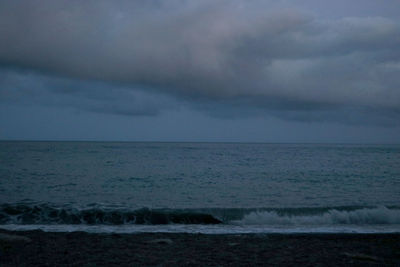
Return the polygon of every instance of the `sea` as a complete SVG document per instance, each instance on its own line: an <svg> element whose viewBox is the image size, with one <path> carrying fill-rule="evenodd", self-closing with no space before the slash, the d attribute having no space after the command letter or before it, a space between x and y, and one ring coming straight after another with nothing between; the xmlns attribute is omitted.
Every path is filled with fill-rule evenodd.
<svg viewBox="0 0 400 267"><path fill-rule="evenodd" d="M62 232L79 231L98 233L131 233L154 232L219 234L266 233L400 233L400 145L358 144L278 144L256 143L173 143L151 142L50 142L2 141L0 145L0 228L11 230L25 230L40 229L44 231Z"/></svg>

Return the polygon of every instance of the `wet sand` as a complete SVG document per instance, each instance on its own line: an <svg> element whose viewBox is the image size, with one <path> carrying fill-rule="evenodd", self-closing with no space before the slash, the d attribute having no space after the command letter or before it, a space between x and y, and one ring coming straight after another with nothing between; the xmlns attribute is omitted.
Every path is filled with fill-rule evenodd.
<svg viewBox="0 0 400 267"><path fill-rule="evenodd" d="M148 233L146 234L91 234L82 232L64 233L51 233L40 231L32 231L16 232L0 230L0 266L257 266L273 265L290 266L296 265L308 266L400 266L400 234L264 234L220 235Z"/></svg>

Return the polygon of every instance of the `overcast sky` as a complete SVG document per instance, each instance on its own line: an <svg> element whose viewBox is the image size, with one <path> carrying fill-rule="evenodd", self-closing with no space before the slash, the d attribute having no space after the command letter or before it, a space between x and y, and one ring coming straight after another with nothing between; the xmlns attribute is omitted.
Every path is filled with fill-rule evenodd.
<svg viewBox="0 0 400 267"><path fill-rule="evenodd" d="M73 1L44 0L40 1L0 0L0 140L78 140L155 141L300 142L400 143L400 2L396 0L359 0L347 1L303 0L125 0L107 1L103 0Z"/></svg>

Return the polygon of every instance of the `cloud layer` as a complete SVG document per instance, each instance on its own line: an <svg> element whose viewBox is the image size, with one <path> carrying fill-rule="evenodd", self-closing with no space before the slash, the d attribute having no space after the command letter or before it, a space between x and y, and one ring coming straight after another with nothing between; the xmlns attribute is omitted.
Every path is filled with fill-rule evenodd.
<svg viewBox="0 0 400 267"><path fill-rule="evenodd" d="M345 108L371 110L396 117L397 122L400 106L400 22L394 18L374 17L353 17L330 19L317 18L303 9L283 1L206 0L198 1L173 0L169 1L148 0L124 1L37 1L0 1L0 65L4 68L22 68L50 75L57 75L75 79L105 81L133 88L144 87L154 91L173 95L193 102L206 101L214 103L234 104L272 110L278 115L286 112ZM100 90L92 96L104 94L105 90ZM120 106L129 105L129 101L124 101ZM132 101L133 107L142 101Z"/></svg>
<svg viewBox="0 0 400 267"><path fill-rule="evenodd" d="M71 108L77 111L85 111L109 114L131 116L154 116L165 110L177 109L177 102L172 98L167 96L129 87L114 86L107 83L90 81L74 80L57 77L51 77L34 73L9 71L0 69L0 103L11 105L17 104L27 106L32 106L36 105L52 107Z"/></svg>

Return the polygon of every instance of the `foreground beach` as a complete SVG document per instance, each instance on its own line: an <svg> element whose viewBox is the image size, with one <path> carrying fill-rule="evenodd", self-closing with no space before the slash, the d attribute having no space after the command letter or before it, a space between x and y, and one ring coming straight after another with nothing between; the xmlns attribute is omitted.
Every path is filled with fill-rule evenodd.
<svg viewBox="0 0 400 267"><path fill-rule="evenodd" d="M16 232L0 230L0 266L31 266L35 265L60 266L139 266L174 266L178 265L195 266L200 266L277 265L298 265L345 266L349 265L400 266L400 234L264 234L220 235L147 233L143 234L91 234L83 232L61 233L52 233L40 231L32 231Z"/></svg>

